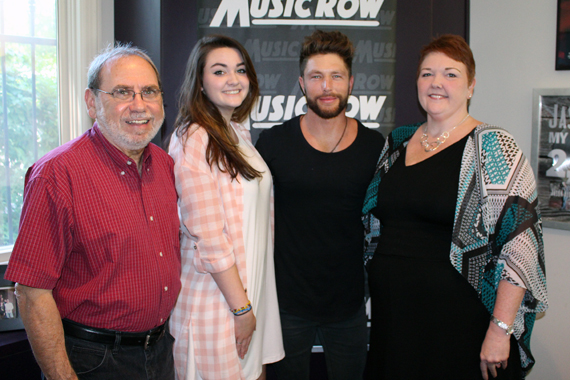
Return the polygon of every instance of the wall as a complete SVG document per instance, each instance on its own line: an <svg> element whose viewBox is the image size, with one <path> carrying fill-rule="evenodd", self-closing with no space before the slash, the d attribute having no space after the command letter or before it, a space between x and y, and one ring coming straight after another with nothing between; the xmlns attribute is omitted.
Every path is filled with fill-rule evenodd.
<svg viewBox="0 0 570 380"><path fill-rule="evenodd" d="M114 0L100 0L101 26L101 37L104 42L110 43L114 43Z"/></svg>
<svg viewBox="0 0 570 380"><path fill-rule="evenodd" d="M168 0L116 0L114 6L114 25L115 37L116 41L130 42L147 51L160 72L164 94L165 120L160 132L152 141L154 143L164 148L168 146L169 137L172 131L178 111L177 103L178 92L184 75L186 63L192 48L197 40L198 20L197 1L190 1L181 6L179 2ZM139 22L144 19L144 23Z"/></svg>
<svg viewBox="0 0 570 380"><path fill-rule="evenodd" d="M506 128L513 134L526 155L530 156L531 151L533 88L570 88L570 71L555 71L556 1L510 0L495 1L487 0L475 0L470 2L470 44L474 53L477 66L476 87L470 112L477 119ZM531 344L537 363L527 379L568 379L570 375L570 325L568 321L570 314L570 231L545 229L546 262L550 307L543 317L536 322Z"/></svg>
<svg viewBox="0 0 570 380"><path fill-rule="evenodd" d="M431 41L431 39L441 34L450 33L457 34L467 38L469 34L469 0L460 1L456 0L416 0L412 1L398 0L397 5L396 37L397 47L396 55L395 104L396 109L395 124L397 126L415 123L421 120L425 120L425 113L417 101L416 78L416 72L420 49Z"/></svg>
<svg viewBox="0 0 570 380"><path fill-rule="evenodd" d="M161 72L160 46L161 32L160 24L161 14L160 10L162 2L153 0L119 0L114 2L114 34L115 40L125 43L131 42L136 46L143 48L148 54L156 66L159 72Z"/></svg>

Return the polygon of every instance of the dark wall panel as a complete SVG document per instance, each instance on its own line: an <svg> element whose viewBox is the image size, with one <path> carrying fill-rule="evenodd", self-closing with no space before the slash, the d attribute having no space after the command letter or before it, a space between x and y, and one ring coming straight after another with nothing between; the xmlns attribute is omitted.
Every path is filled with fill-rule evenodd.
<svg viewBox="0 0 570 380"><path fill-rule="evenodd" d="M160 23L161 16L159 0L115 0L114 4L115 10L115 40L122 42L132 42L133 44L142 48L147 52L159 70L161 70L160 63L161 44L160 43L161 30Z"/></svg>
<svg viewBox="0 0 570 380"><path fill-rule="evenodd" d="M449 33L461 35L468 40L469 0L460 1L456 0L416 0L412 1L400 0L397 4L397 16L396 39L397 43L396 62L396 87L395 91L396 121L397 126L426 120L422 110L417 100L416 81L416 74L420 49L438 35Z"/></svg>
<svg viewBox="0 0 570 380"><path fill-rule="evenodd" d="M170 0L163 0L161 7L162 20L161 21L161 74L165 93L164 95L166 118L162 131L163 145L168 143L168 138L172 132L178 109L177 105L179 90L183 80L187 60L191 51L197 40L197 1L191 0L182 1Z"/></svg>
<svg viewBox="0 0 570 380"><path fill-rule="evenodd" d="M185 64L191 50L197 39L197 3L193 0L115 0L115 41L130 42L146 51L149 55L159 70L163 84L165 112L165 121L160 133L153 140L157 145L165 147L168 142L166 137L170 135L177 115L177 94L184 74Z"/></svg>

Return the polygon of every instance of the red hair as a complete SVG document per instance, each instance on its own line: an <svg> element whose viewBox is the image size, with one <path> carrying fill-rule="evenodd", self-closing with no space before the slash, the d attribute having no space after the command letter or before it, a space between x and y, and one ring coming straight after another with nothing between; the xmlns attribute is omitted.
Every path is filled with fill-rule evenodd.
<svg viewBox="0 0 570 380"><path fill-rule="evenodd" d="M417 70L417 78L419 78L421 66L427 55L436 52L442 53L454 60L462 63L466 66L468 81L468 85L471 85L475 76L475 63L472 51L464 38L458 35L446 34L436 38L422 48L420 52L420 57Z"/></svg>

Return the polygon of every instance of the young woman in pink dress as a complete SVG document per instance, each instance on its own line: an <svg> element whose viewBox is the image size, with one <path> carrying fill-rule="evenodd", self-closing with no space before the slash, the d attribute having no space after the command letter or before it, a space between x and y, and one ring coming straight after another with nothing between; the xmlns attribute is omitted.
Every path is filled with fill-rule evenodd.
<svg viewBox="0 0 570 380"><path fill-rule="evenodd" d="M202 38L193 49L188 62L180 100L180 109L168 151L175 161L175 173L181 219L182 290L171 318L171 332L175 338L175 362L178 379L205 380L216 379L225 380L242 379L253 380L265 377L264 364L280 360L284 355L278 309L273 262L272 180L270 171L252 144L249 132L241 123L246 120L259 94L256 74L251 60L243 46L229 37L218 35Z"/></svg>

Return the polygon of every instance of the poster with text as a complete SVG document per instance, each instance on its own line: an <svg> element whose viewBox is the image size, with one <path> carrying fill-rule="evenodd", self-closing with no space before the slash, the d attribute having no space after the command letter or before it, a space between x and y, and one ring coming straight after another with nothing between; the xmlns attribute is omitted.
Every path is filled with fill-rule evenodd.
<svg viewBox="0 0 570 380"><path fill-rule="evenodd" d="M328 31L337 30L345 34L350 38L356 49L353 65L354 85L347 109L346 114L361 121L367 127L378 130L385 136L394 128L395 116L394 97L396 45L395 41L396 23L396 0L199 0L199 38L211 34L223 34L233 37L242 43L252 58L257 74L261 92L260 99L245 125L250 129L254 143L262 129L281 123L306 112L306 101L299 87L299 56L304 37L317 29Z"/></svg>
<svg viewBox="0 0 570 380"><path fill-rule="evenodd" d="M570 229L570 140L569 136L570 124L570 90L535 90L535 111L538 115L535 126L535 149L533 167L537 176L537 183L541 214L546 227Z"/></svg>

